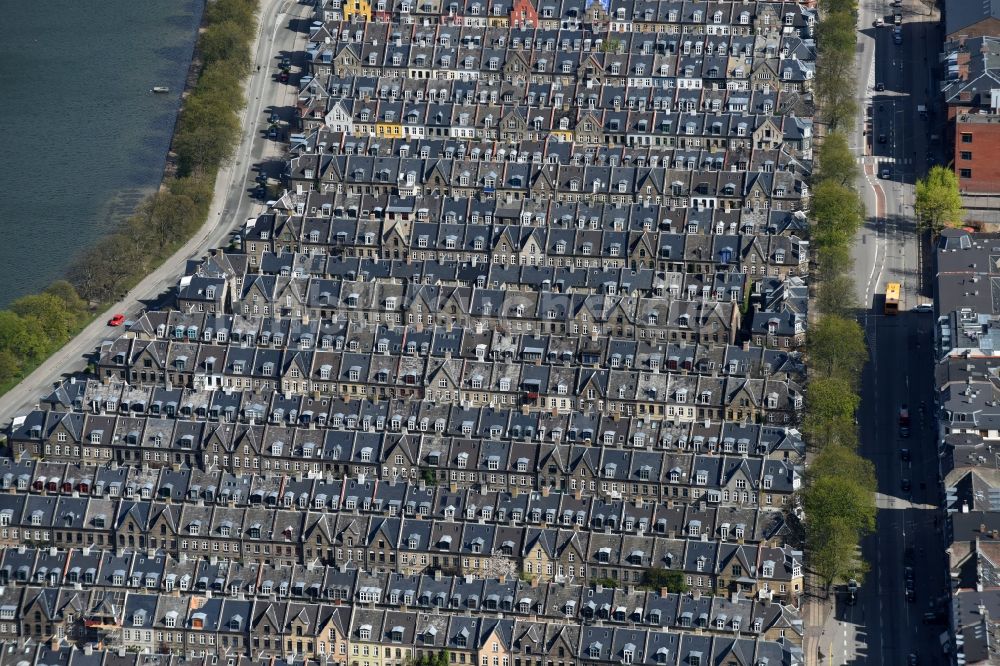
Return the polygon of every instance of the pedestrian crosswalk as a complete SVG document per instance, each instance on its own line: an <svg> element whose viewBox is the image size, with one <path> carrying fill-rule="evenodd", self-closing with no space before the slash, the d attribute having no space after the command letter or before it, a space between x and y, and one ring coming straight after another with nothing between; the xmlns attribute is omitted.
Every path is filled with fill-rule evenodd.
<svg viewBox="0 0 1000 666"><path fill-rule="evenodd" d="M899 159L890 156L882 157L873 157L870 156L866 157L859 157L855 159L858 165L863 165L869 162L880 164L890 164L909 165L913 163L912 158L905 158Z"/></svg>

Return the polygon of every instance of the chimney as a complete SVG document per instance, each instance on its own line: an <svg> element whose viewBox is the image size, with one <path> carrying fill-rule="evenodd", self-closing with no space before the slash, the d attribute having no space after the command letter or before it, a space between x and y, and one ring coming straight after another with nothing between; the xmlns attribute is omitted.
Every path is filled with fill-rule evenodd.
<svg viewBox="0 0 1000 666"><path fill-rule="evenodd" d="M660 598L666 598L668 595L669 591L667 587L660 587L659 592Z"/></svg>
<svg viewBox="0 0 1000 666"><path fill-rule="evenodd" d="M700 600L701 596L701 590L696 588L692 593L692 598L695 600Z"/></svg>
<svg viewBox="0 0 1000 666"><path fill-rule="evenodd" d="M549 495L550 489L548 485L544 485L541 489L541 493L542 497L548 497Z"/></svg>
<svg viewBox="0 0 1000 666"><path fill-rule="evenodd" d="M530 584L532 588L537 588L539 584L539 580L537 576L536 576L531 579L531 584Z"/></svg>

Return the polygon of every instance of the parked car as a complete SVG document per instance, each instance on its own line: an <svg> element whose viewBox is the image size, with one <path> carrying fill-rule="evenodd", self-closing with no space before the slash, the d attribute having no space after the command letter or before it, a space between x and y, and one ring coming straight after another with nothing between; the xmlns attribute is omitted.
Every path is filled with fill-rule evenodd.
<svg viewBox="0 0 1000 666"><path fill-rule="evenodd" d="M125 315L120 313L114 315L108 320L107 325L109 326L116 327L120 326L125 323Z"/></svg>
<svg viewBox="0 0 1000 666"><path fill-rule="evenodd" d="M911 456L909 448L901 448L900 451L900 456L902 461L907 462L911 460Z"/></svg>
<svg viewBox="0 0 1000 666"><path fill-rule="evenodd" d="M905 492L909 492L911 489L911 483L909 479L905 478L901 480L901 489Z"/></svg>
<svg viewBox="0 0 1000 666"><path fill-rule="evenodd" d="M942 622L946 619L943 613L939 611L928 611L923 614L923 622L926 624L934 624Z"/></svg>
<svg viewBox="0 0 1000 666"><path fill-rule="evenodd" d="M890 180L892 175L890 167L885 166L880 169L880 177L885 180Z"/></svg>
<svg viewBox="0 0 1000 666"><path fill-rule="evenodd" d="M919 313L929 313L933 312L933 303L921 303L914 307L912 311Z"/></svg>
<svg viewBox="0 0 1000 666"><path fill-rule="evenodd" d="M885 90L885 84L882 82L877 82L875 85L875 90L879 92L881 92Z"/></svg>

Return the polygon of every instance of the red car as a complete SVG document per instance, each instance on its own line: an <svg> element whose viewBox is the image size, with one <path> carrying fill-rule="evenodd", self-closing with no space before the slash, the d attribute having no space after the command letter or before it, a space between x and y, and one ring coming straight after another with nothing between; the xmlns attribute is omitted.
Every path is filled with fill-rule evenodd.
<svg viewBox="0 0 1000 666"><path fill-rule="evenodd" d="M115 327L120 326L124 323L125 319L125 314L116 314L108 320L107 325Z"/></svg>

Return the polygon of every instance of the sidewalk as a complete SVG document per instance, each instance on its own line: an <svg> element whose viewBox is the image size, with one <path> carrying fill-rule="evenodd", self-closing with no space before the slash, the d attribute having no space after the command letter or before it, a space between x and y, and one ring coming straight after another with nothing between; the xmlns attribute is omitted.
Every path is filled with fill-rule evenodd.
<svg viewBox="0 0 1000 666"><path fill-rule="evenodd" d="M820 646L826 620L832 611L832 605L828 599L823 599L819 594L814 574L807 574L805 578L803 599L801 615L804 623L804 636L803 640L804 666L819 666L822 662L819 657Z"/></svg>

